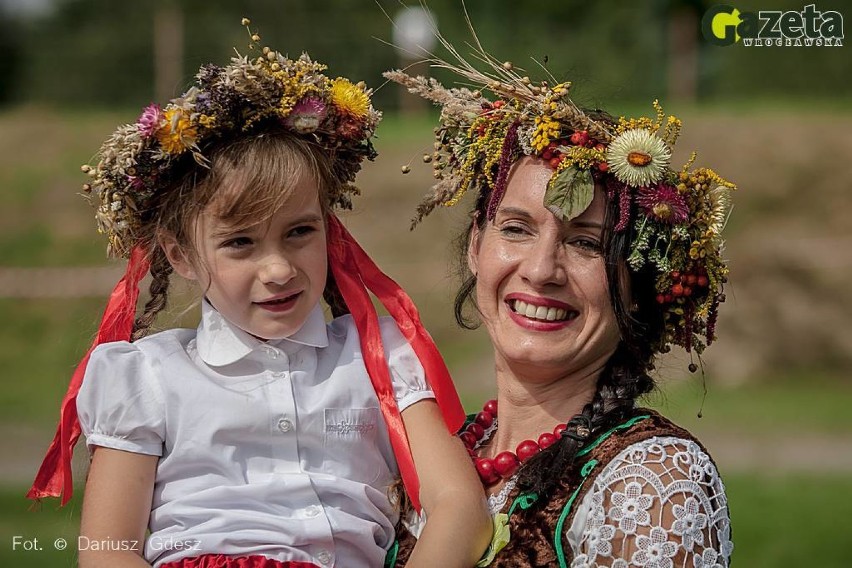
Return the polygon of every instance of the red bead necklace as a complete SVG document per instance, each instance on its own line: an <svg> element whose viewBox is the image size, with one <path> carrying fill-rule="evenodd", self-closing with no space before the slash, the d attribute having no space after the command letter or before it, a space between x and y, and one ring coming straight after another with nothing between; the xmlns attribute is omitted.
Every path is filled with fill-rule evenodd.
<svg viewBox="0 0 852 568"><path fill-rule="evenodd" d="M486 430L493 425L497 416L497 400L488 400L484 406L483 410L477 414L473 422L459 435L472 459L484 486L488 487L497 483L502 479L508 479L515 473L520 465L542 450L548 448L559 440L562 433L566 427L565 423L558 424L552 432L543 432L536 441L528 439L521 442L517 447L515 452L505 451L498 454L493 458L476 457L475 448L484 436Z"/></svg>

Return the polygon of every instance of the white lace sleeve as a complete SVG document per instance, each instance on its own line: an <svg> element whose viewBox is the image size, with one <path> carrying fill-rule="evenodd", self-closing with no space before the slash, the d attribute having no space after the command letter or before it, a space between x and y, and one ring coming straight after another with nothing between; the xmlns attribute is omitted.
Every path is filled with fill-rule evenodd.
<svg viewBox="0 0 852 568"><path fill-rule="evenodd" d="M601 470L580 504L566 536L575 556L570 567L655 568L728 568L733 547L730 537L730 522L724 486L715 466L707 454L694 442L674 437L654 437L629 446Z"/></svg>

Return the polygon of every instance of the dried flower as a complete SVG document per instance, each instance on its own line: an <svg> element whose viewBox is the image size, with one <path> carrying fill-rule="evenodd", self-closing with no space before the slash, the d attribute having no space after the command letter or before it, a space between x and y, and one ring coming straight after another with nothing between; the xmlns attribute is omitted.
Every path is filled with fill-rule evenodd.
<svg viewBox="0 0 852 568"><path fill-rule="evenodd" d="M163 151L170 154L179 154L185 151L195 143L197 131L195 127L190 121L190 117L179 109L170 109L164 112L165 122L156 134Z"/></svg>
<svg viewBox="0 0 852 568"><path fill-rule="evenodd" d="M307 97L295 105L285 120L285 124L290 128L300 134L307 134L315 131L326 117L327 112L327 108L324 102L318 98L314 97Z"/></svg>
<svg viewBox="0 0 852 568"><path fill-rule="evenodd" d="M160 107L158 104L151 104L144 109L137 122L139 132L143 137L148 138L154 135L163 125L164 116Z"/></svg>
<svg viewBox="0 0 852 568"><path fill-rule="evenodd" d="M640 187L637 193L636 201L647 217L669 224L679 224L684 222L688 219L689 209L683 197L678 193L677 189L669 185L660 183L650 187Z"/></svg>
<svg viewBox="0 0 852 568"><path fill-rule="evenodd" d="M621 181L633 187L649 186L661 179L662 175L669 163L671 151L664 141L642 128L626 130L611 142L607 150L607 161L610 171Z"/></svg>
<svg viewBox="0 0 852 568"><path fill-rule="evenodd" d="M332 102L342 114L347 114L358 119L365 119L369 113L370 101L366 93L348 80L344 78L339 78L332 81L331 92L331 98Z"/></svg>
<svg viewBox="0 0 852 568"><path fill-rule="evenodd" d="M710 203L710 209L708 229L715 235L720 235L725 225L732 206L731 204L730 189L723 185L719 185L708 192L708 196Z"/></svg>

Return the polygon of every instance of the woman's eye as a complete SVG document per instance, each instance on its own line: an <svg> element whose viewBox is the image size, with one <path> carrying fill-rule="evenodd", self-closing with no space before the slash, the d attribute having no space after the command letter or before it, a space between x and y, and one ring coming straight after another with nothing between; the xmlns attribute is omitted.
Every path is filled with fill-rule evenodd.
<svg viewBox="0 0 852 568"><path fill-rule="evenodd" d="M586 238L578 238L571 241L574 245L582 249L595 252L600 252L602 251L600 243L595 240Z"/></svg>
<svg viewBox="0 0 852 568"><path fill-rule="evenodd" d="M524 227L517 225L505 225L500 229L501 233L512 236L517 236L527 234L528 230Z"/></svg>

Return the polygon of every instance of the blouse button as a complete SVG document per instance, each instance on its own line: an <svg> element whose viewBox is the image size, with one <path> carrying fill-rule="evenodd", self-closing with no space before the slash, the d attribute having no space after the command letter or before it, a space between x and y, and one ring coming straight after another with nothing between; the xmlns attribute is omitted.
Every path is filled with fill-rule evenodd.
<svg viewBox="0 0 852 568"><path fill-rule="evenodd" d="M321 511L321 507L314 505L307 507L305 511L305 515L309 518L315 518L319 516Z"/></svg>
<svg viewBox="0 0 852 568"><path fill-rule="evenodd" d="M289 433L293 428L293 423L289 420L285 418L278 419L277 425L278 429L283 433Z"/></svg>
<svg viewBox="0 0 852 568"><path fill-rule="evenodd" d="M265 346L265 348L264 349L268 356L273 359L277 359L279 355L277 350L273 347L269 346Z"/></svg>
<svg viewBox="0 0 852 568"><path fill-rule="evenodd" d="M332 555L327 551L323 550L318 553L317 558L321 564L326 565L330 564L332 559Z"/></svg>

